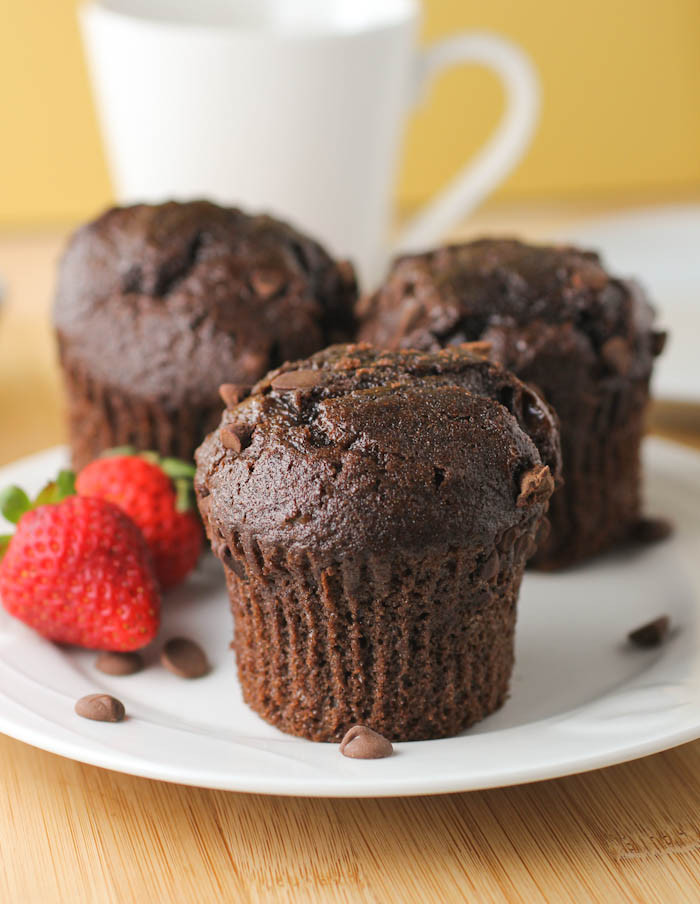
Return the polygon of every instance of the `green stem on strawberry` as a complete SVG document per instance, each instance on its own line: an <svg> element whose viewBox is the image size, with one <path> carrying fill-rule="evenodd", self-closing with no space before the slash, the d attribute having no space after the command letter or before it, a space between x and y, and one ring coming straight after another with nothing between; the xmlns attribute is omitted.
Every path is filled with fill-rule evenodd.
<svg viewBox="0 0 700 904"><path fill-rule="evenodd" d="M181 513L194 510L194 493L192 479L181 478L174 481L176 496L176 502L175 506L177 511Z"/></svg>
<svg viewBox="0 0 700 904"><path fill-rule="evenodd" d="M74 472L69 470L61 470L58 475L55 481L49 482L40 492L32 504L31 508L35 508L40 505L56 503L60 502L76 493L75 484L76 476Z"/></svg>
<svg viewBox="0 0 700 904"><path fill-rule="evenodd" d="M55 480L45 485L32 501L25 491L18 486L12 485L0 491L0 514L9 522L16 525L25 513L49 503L58 503L75 494L75 473L69 470L61 470ZM0 535L0 559L4 555L12 538L12 534Z"/></svg>
<svg viewBox="0 0 700 904"><path fill-rule="evenodd" d="M191 481L195 475L195 465L179 459L170 457L164 457L158 462L163 471L173 480L176 481L181 478L185 478Z"/></svg>
<svg viewBox="0 0 700 904"><path fill-rule="evenodd" d="M115 447L102 451L99 456L101 458L107 458L125 456L130 456L140 454L138 450L133 446L125 445L123 446Z"/></svg>

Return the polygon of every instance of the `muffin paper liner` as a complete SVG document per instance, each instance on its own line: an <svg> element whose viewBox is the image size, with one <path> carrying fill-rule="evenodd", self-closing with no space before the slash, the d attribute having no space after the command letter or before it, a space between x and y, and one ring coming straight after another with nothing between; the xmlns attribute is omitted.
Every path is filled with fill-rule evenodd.
<svg viewBox="0 0 700 904"><path fill-rule="evenodd" d="M282 730L317 741L338 741L352 724L365 724L396 742L453 736L497 709L506 699L512 669L517 597L527 555L532 553L539 518L508 529L492 548L476 551L472 547L351 556L339 561L322 561L311 552L267 546L236 534L225 535L216 525L207 523L207 498L199 501L215 552L224 563L235 628L234 646L243 698L259 715Z"/></svg>

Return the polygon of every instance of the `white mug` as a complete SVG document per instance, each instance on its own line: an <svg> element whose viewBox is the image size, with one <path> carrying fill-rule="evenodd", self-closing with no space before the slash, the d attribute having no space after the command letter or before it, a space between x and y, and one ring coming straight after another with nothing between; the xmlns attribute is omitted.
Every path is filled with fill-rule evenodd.
<svg viewBox="0 0 700 904"><path fill-rule="evenodd" d="M500 36L481 32L458 33L423 50L416 49L420 12L417 0L94 0L81 8L80 17L113 184L120 203L201 197L283 217L325 243L334 254L353 258L365 283L377 278L390 252L415 250L435 243L503 180L529 146L539 111L539 87L534 68L522 50ZM391 248L388 242L396 168L405 118L434 75L446 67L468 63L493 69L503 80L507 104L501 121L488 142L449 184L404 229Z"/></svg>

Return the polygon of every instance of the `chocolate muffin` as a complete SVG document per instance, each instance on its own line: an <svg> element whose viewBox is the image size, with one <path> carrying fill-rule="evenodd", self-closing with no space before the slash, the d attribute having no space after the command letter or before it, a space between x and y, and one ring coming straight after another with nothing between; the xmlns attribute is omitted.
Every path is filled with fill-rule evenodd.
<svg viewBox="0 0 700 904"><path fill-rule="evenodd" d="M79 469L106 448L127 444L190 460L205 435L218 423L222 409L217 387L226 380L251 386L271 368L351 336L356 288L352 266L334 262L317 243L277 220L201 201L111 209L73 234L61 264L54 310L54 320L67 391L73 464Z"/></svg>
<svg viewBox="0 0 700 904"><path fill-rule="evenodd" d="M512 668L516 602L524 566L532 551L561 465L554 413L538 394L467 346L428 354L413 352L384 353L366 345L339 345L270 373L243 401L231 408L197 452L196 493L213 549L225 567L235 626L234 645L244 700L265 719L285 731L317 741L339 740L358 721L395 741L452 736L497 709L505 700Z"/></svg>
<svg viewBox="0 0 700 904"><path fill-rule="evenodd" d="M514 240L483 240L398 259L381 289L360 303L360 338L388 348L408 347L431 351L470 340L488 341L491 357L539 389L554 408L560 420L564 484L551 498L549 538L541 540L533 565L553 570L585 559L627 538L640 517L640 448L653 361L662 349L666 335L653 327L653 311L638 285L608 275L596 254L569 247L533 247Z"/></svg>

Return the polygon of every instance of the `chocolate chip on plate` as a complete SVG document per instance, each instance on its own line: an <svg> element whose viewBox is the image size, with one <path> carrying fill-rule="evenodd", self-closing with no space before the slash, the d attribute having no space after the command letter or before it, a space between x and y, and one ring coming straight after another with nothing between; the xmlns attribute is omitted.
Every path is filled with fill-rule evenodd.
<svg viewBox="0 0 700 904"><path fill-rule="evenodd" d="M76 703L74 708L76 713L81 717L97 721L108 722L118 722L123 720L125 716L125 709L123 703L113 696L102 693L95 693L80 698Z"/></svg>
<svg viewBox="0 0 700 904"><path fill-rule="evenodd" d="M95 663L96 668L106 674L116 676L122 676L134 674L142 670L145 665L141 656L138 652L120 652L104 651L99 654Z"/></svg>
<svg viewBox="0 0 700 904"><path fill-rule="evenodd" d="M166 643L161 653L161 662L169 670L180 677L189 679L201 677L210 671L210 666L204 652L198 644L186 638L176 637Z"/></svg>
<svg viewBox="0 0 700 904"><path fill-rule="evenodd" d="M219 391L219 395L227 408L231 408L238 404L250 391L250 387L242 385L229 383L220 384Z"/></svg>
<svg viewBox="0 0 700 904"><path fill-rule="evenodd" d="M663 615L631 631L628 635L629 640L634 644L640 647L649 648L659 646L667 635L670 624L670 620L667 615Z"/></svg>
<svg viewBox="0 0 700 904"><path fill-rule="evenodd" d="M356 725L348 730L341 742L339 750L341 754L347 757L365 759L385 758L393 754L393 745L388 739L366 726Z"/></svg>
<svg viewBox="0 0 700 904"><path fill-rule="evenodd" d="M649 544L661 541L672 535L673 531L673 526L671 522L664 518L640 518L634 525L631 533L632 539L645 544Z"/></svg>
<svg viewBox="0 0 700 904"><path fill-rule="evenodd" d="M285 372L273 378L271 385L274 390L280 391L297 390L311 388L319 384L322 378L319 371L308 369L301 369L301 370Z"/></svg>

